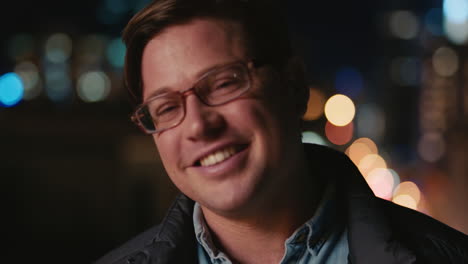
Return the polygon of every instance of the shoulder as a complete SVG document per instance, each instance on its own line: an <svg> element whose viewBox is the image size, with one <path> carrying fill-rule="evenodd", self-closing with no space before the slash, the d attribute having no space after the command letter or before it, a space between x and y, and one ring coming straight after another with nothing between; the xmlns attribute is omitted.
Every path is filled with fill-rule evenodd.
<svg viewBox="0 0 468 264"><path fill-rule="evenodd" d="M127 263L127 257L143 249L146 245L151 243L153 239L157 236L161 229L161 225L156 225L150 229L138 235L117 248L108 253L95 262L95 264L114 264Z"/></svg>
<svg viewBox="0 0 468 264"><path fill-rule="evenodd" d="M419 212L403 207L382 199L378 199L383 209L390 226L396 239L405 244L421 256L431 261L430 263L437 263L436 259L444 260L444 263L468 263L468 236L428 216Z"/></svg>
<svg viewBox="0 0 468 264"><path fill-rule="evenodd" d="M149 229L110 252L94 263L97 264L125 264L130 263L131 259L136 260L132 262L139 263L137 259L141 258L145 259L149 258L157 260L163 263L171 263L169 259L177 259L182 257L193 258L193 246L190 240L194 240L194 234L193 239L189 239L193 233L192 213L193 207L193 202L184 195L179 195L171 206L161 224L155 226ZM185 256L176 256L180 253Z"/></svg>

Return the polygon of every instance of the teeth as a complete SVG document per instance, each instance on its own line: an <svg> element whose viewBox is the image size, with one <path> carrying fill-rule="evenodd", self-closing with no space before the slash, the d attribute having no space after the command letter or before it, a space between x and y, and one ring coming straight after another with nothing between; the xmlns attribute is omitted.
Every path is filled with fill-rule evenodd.
<svg viewBox="0 0 468 264"><path fill-rule="evenodd" d="M201 159L200 162L202 166L209 166L214 165L223 161L234 155L236 152L234 147L229 147L225 149L217 151Z"/></svg>

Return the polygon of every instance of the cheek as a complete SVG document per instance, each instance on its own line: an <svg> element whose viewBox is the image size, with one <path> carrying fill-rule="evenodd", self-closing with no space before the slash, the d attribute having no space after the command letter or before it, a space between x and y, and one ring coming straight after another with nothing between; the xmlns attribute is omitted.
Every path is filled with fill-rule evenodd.
<svg viewBox="0 0 468 264"><path fill-rule="evenodd" d="M175 175L177 167L179 151L176 151L181 149L178 144L179 140L178 140L173 136L164 133L159 135L154 135L153 138L161 160L169 176Z"/></svg>

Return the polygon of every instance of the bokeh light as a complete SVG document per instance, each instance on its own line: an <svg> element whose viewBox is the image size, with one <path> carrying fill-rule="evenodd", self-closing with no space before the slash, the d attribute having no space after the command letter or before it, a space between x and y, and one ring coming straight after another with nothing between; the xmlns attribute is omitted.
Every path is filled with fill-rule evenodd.
<svg viewBox="0 0 468 264"><path fill-rule="evenodd" d="M444 0L443 6L444 22L444 30L448 39L456 44L464 44L468 39L468 0Z"/></svg>
<svg viewBox="0 0 468 264"><path fill-rule="evenodd" d="M68 72L68 66L64 64L53 64L45 66L45 88L47 96L53 101L57 103L66 101L67 99L71 98L72 92L72 84Z"/></svg>
<svg viewBox="0 0 468 264"><path fill-rule="evenodd" d="M361 143L366 145L369 149L372 152L369 154L378 154L378 148L374 141L373 140L369 138L363 137L364 138L360 138L354 141L355 144Z"/></svg>
<svg viewBox="0 0 468 264"><path fill-rule="evenodd" d="M63 63L67 61L70 57L72 52L72 42L71 38L67 35L63 33L57 33L52 35L47 39L45 47L45 55L48 60L53 63Z"/></svg>
<svg viewBox="0 0 468 264"><path fill-rule="evenodd" d="M109 94L111 86L110 80L104 72L96 71L92 72L88 72L79 77L78 81L77 90L78 95L83 101L88 102L97 102L106 99Z"/></svg>
<svg viewBox="0 0 468 264"><path fill-rule="evenodd" d="M329 141L336 145L342 145L346 144L352 139L354 130L354 124L352 123L347 124L349 125L343 126L336 126L332 124L328 121L325 126L325 134Z"/></svg>
<svg viewBox="0 0 468 264"><path fill-rule="evenodd" d="M307 110L303 117L304 120L316 120L320 118L323 114L324 110L325 98L324 94L319 90L318 89L310 88L309 94L310 92L310 94L308 102Z"/></svg>
<svg viewBox="0 0 468 264"><path fill-rule="evenodd" d="M393 178L393 182L394 188L400 184L401 180L400 176L399 175L396 171L392 169L388 169L391 174L392 174Z"/></svg>
<svg viewBox="0 0 468 264"><path fill-rule="evenodd" d="M325 115L330 123L336 126L345 126L352 122L354 118L356 109L354 103L350 98L346 96L341 94L337 94L328 99L325 105Z"/></svg>
<svg viewBox="0 0 468 264"><path fill-rule="evenodd" d="M394 178L390 170L383 168L376 168L369 172L369 174L365 177L366 181L376 196L388 200L392 198L392 196L394 185Z"/></svg>
<svg viewBox="0 0 468 264"><path fill-rule="evenodd" d="M419 188L414 182L410 181L404 181L399 184L395 189L393 194L395 198L396 197L403 195L407 195L411 197L415 202L417 206L421 198L421 192Z"/></svg>
<svg viewBox="0 0 468 264"><path fill-rule="evenodd" d="M468 0L444 0L443 5L443 9L444 15L448 21L459 24L463 23L468 20Z"/></svg>
<svg viewBox="0 0 468 264"><path fill-rule="evenodd" d="M366 144L357 142L359 143L354 142L354 143L349 146L345 153L346 153L353 162L354 164L358 165L362 158L366 156L366 155L373 154L372 152Z"/></svg>
<svg viewBox="0 0 468 264"><path fill-rule="evenodd" d="M15 73L8 73L0 76L0 106L11 107L15 105L20 102L23 96L24 90L23 84L19 76Z"/></svg>
<svg viewBox="0 0 468 264"><path fill-rule="evenodd" d="M390 15L389 23L390 31L394 36L403 39L408 40L416 37L419 31L419 22L417 18L413 13L409 11L405 11L401 10L402 11L396 11Z"/></svg>
<svg viewBox="0 0 468 264"><path fill-rule="evenodd" d="M356 98L361 92L363 88L363 79L361 73L357 69L350 67L346 67L341 69L336 73L335 80L335 87L338 93L343 94L351 98Z"/></svg>
<svg viewBox="0 0 468 264"><path fill-rule="evenodd" d="M433 67L436 73L444 77L449 77L453 75L458 71L459 65L459 59L457 53L452 49L448 47L441 47L436 50L433 56L432 61Z"/></svg>
<svg viewBox="0 0 468 264"><path fill-rule="evenodd" d="M371 154L367 155L361 159L358 165L358 168L364 177L367 177L368 173L375 169L380 168L382 168L386 169L387 165L385 161L380 155L376 154Z"/></svg>
<svg viewBox="0 0 468 264"><path fill-rule="evenodd" d="M425 25L427 30L432 34L436 36L440 36L443 35L443 17L442 12L443 12L441 8L432 8L426 13L425 18Z"/></svg>
<svg viewBox="0 0 468 264"><path fill-rule="evenodd" d="M441 159L445 153L446 147L445 141L441 133L435 132L428 132L423 135L420 140L418 144L418 152L420 156L424 161L431 162L435 162Z"/></svg>
<svg viewBox="0 0 468 264"><path fill-rule="evenodd" d="M307 143L322 145L326 146L327 145L328 145L324 138L317 133L315 132L310 131L306 131L302 133L302 142Z"/></svg>
<svg viewBox="0 0 468 264"><path fill-rule="evenodd" d="M466 43L468 39L468 21L459 24L448 21L444 21L444 30L448 39L455 44L461 45Z"/></svg>
<svg viewBox="0 0 468 264"><path fill-rule="evenodd" d="M371 139L367 138L360 138L356 140L346 149L345 154L348 155L355 165L358 166L361 160L366 156L372 154L378 154L378 150L376 145L375 144Z"/></svg>
<svg viewBox="0 0 468 264"><path fill-rule="evenodd" d="M417 203L414 199L414 198L409 195L407 195L403 194L403 195L394 196L394 197L392 200L394 203L411 209L416 210L417 210Z"/></svg>
<svg viewBox="0 0 468 264"><path fill-rule="evenodd" d="M377 105L369 104L360 105L357 112L357 136L362 137L372 138L377 141L381 140L383 138L385 130L385 125L386 121L384 113Z"/></svg>
<svg viewBox="0 0 468 264"><path fill-rule="evenodd" d="M123 67L125 59L126 48L124 44L121 39L122 38L116 38L111 41L110 41L106 51L106 55L107 59L112 66L119 68Z"/></svg>
<svg viewBox="0 0 468 264"><path fill-rule="evenodd" d="M41 86L41 82L38 67L33 63L29 61L23 61L15 66L14 72L20 77L24 86L24 94L23 99L30 100L38 96L41 92L42 87Z"/></svg>
<svg viewBox="0 0 468 264"><path fill-rule="evenodd" d="M393 82L401 86L415 86L420 84L421 76L421 63L419 59L415 57L397 57L392 60L390 66L390 76Z"/></svg>

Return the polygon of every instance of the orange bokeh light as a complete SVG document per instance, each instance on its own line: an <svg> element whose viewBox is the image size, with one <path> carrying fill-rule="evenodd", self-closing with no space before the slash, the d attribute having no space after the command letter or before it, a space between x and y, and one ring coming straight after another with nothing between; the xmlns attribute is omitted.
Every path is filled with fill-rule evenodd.
<svg viewBox="0 0 468 264"><path fill-rule="evenodd" d="M323 115L324 111L325 97L323 93L319 90L312 88L310 90L309 100L308 103L307 110L303 117L304 120L314 120L318 119Z"/></svg>
<svg viewBox="0 0 468 264"><path fill-rule="evenodd" d="M347 143L352 139L354 130L354 126L353 123L349 123L348 125L344 126L336 126L332 124L329 122L327 122L325 128L325 134L329 141L336 145L343 145Z"/></svg>

